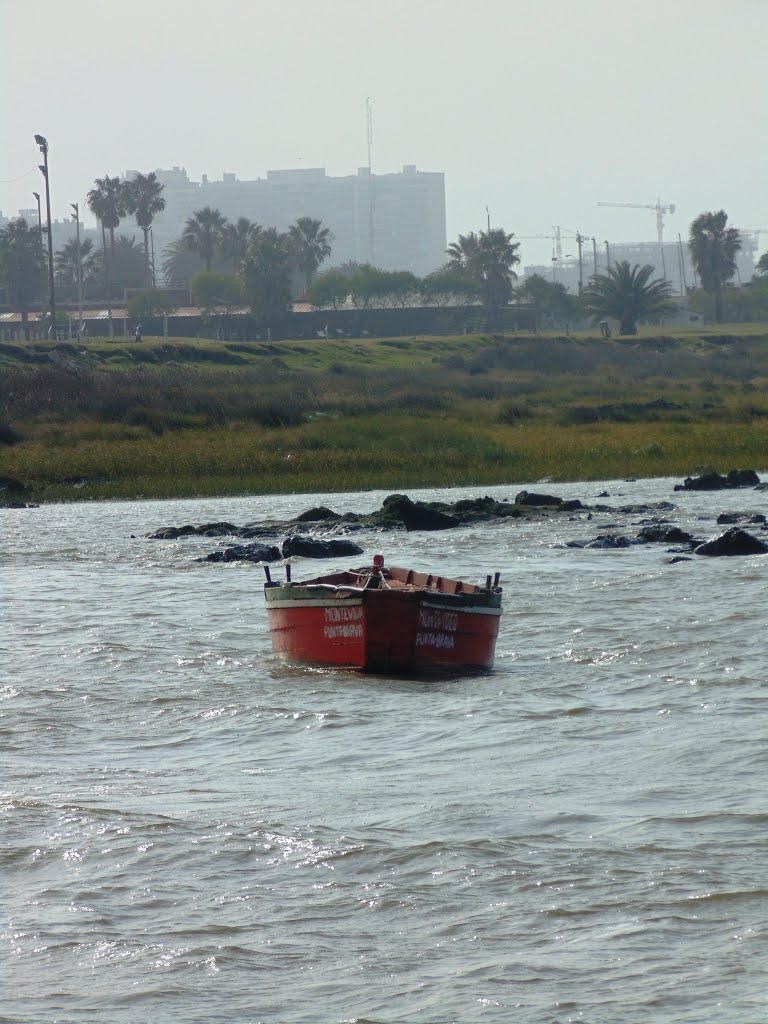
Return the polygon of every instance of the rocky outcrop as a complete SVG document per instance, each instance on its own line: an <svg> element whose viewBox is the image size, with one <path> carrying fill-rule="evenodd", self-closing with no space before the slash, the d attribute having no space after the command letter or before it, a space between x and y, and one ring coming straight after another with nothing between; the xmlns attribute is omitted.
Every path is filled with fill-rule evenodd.
<svg viewBox="0 0 768 1024"><path fill-rule="evenodd" d="M258 563L269 562L280 560L282 556L279 548L275 546L267 546L254 543L249 545L239 545L231 546L223 550L215 551L204 557L197 559L197 561L218 562L249 561Z"/></svg>
<svg viewBox="0 0 768 1024"><path fill-rule="evenodd" d="M554 507L559 511L573 511L585 508L578 499L566 500L560 497L552 495L540 493L530 492L523 490L518 493L515 498L515 504L519 505L535 507Z"/></svg>
<svg viewBox="0 0 768 1024"><path fill-rule="evenodd" d="M698 555L717 556L744 556L768 553L768 546L753 535L737 527L732 527L723 534L695 547L693 552Z"/></svg>
<svg viewBox="0 0 768 1024"><path fill-rule="evenodd" d="M727 475L723 476L715 472L709 472L697 477L687 477L682 484L675 485L674 491L694 490L699 491L709 491L749 487L754 487L760 485L760 478L754 470L748 469L734 469L729 471Z"/></svg>
<svg viewBox="0 0 768 1024"><path fill-rule="evenodd" d="M438 531L457 527L462 525L462 520L458 517L442 511L434 506L419 502L413 502L407 495L397 494L386 497L381 510L384 515L402 524L407 531L421 530L428 531Z"/></svg>
<svg viewBox="0 0 768 1024"><path fill-rule="evenodd" d="M363 548L349 540L323 540L297 535L286 538L282 545L282 558L297 556L315 559L358 555L363 553Z"/></svg>
<svg viewBox="0 0 768 1024"><path fill-rule="evenodd" d="M725 512L718 516L716 521L718 525L761 525L766 524L766 515L759 513L751 513Z"/></svg>
<svg viewBox="0 0 768 1024"><path fill-rule="evenodd" d="M638 533L637 538L638 542L643 543L669 543L680 544L691 543L694 539L692 535L678 527L673 525L664 525L660 524L644 526Z"/></svg>

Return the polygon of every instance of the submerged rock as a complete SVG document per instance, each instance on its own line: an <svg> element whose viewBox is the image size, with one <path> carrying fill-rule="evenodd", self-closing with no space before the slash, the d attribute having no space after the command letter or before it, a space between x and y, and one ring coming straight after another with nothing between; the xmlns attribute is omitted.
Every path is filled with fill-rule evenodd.
<svg viewBox="0 0 768 1024"><path fill-rule="evenodd" d="M463 524L460 518L437 509L432 506L419 502L413 502L407 495L395 494L387 497L383 502L382 511L384 515L401 523L409 531L418 530L433 531L454 528Z"/></svg>

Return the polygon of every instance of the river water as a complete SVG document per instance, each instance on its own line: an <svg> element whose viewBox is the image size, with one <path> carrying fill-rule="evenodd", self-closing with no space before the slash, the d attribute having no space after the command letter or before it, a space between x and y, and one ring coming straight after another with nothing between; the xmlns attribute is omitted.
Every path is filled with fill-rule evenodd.
<svg viewBox="0 0 768 1024"><path fill-rule="evenodd" d="M287 667L272 658L259 566L195 562L222 542L211 538L145 539L158 526L288 517L321 502L339 511L378 509L384 492L168 502L89 503L0 512L2 595L0 710L3 934L0 1005L2 1022L478 1022L761 1022L768 1019L768 721L765 690L768 557L697 558L674 565L664 545L610 551L562 547L615 525L632 536L642 516L599 515L520 524L515 520L439 533L358 534L367 556L381 550L389 562L479 580L500 570L506 602L492 674L425 682ZM545 489L589 502L675 501L669 518L703 538L721 532L714 519L723 510L766 511L766 493L673 494L673 480L554 485ZM412 497L515 496L513 488L411 493ZM318 562L294 565L294 578L316 573Z"/></svg>

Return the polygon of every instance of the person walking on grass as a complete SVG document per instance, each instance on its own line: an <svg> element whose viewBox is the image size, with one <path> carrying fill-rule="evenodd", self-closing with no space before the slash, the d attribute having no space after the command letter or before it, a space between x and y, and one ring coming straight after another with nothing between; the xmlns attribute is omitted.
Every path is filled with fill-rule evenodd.
<svg viewBox="0 0 768 1024"><path fill-rule="evenodd" d="M135 331L135 339L136 343L142 343L142 331L141 326L142 325L138 324Z"/></svg>

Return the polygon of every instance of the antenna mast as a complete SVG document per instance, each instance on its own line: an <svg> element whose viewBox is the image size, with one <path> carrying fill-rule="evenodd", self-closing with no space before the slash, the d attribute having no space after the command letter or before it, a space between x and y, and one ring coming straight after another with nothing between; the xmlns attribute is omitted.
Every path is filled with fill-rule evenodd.
<svg viewBox="0 0 768 1024"><path fill-rule="evenodd" d="M375 245L374 212L375 207L374 196L374 182L372 164L373 130L371 103L369 96L366 100L366 119L367 141L368 173L369 207L369 261L375 265Z"/></svg>

